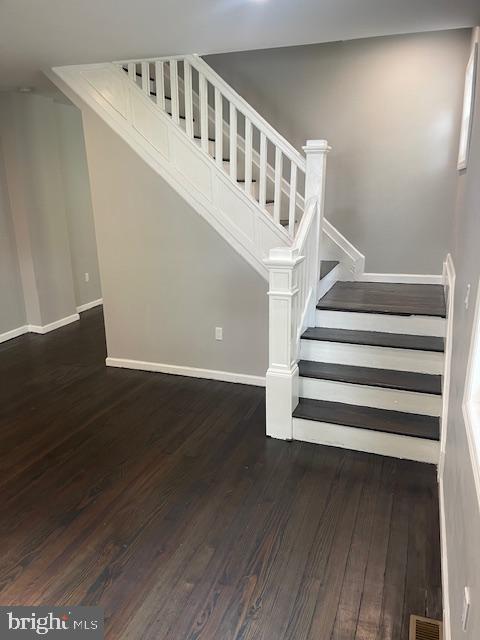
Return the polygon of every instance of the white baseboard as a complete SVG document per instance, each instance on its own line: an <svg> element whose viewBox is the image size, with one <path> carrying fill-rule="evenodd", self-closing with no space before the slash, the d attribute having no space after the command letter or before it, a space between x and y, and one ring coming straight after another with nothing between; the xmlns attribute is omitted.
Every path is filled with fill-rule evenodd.
<svg viewBox="0 0 480 640"><path fill-rule="evenodd" d="M293 439L318 444L377 454L392 457L434 464L438 464L439 448L439 443L436 441L408 436L404 436L359 428L339 425L299 418L293 418Z"/></svg>
<svg viewBox="0 0 480 640"><path fill-rule="evenodd" d="M81 319L78 313L76 313L48 324L46 325L25 325L1 334L0 335L0 343L5 342L6 341L28 333L44 334Z"/></svg>
<svg viewBox="0 0 480 640"><path fill-rule="evenodd" d="M0 334L0 343L4 342L22 335L28 332L30 330L29 329L28 325L23 325L25 326L22 326Z"/></svg>
<svg viewBox="0 0 480 640"><path fill-rule="evenodd" d="M69 316L65 317L53 322L46 325L28 325L28 331L34 333L40 334L44 334L69 324L76 321L80 319L78 312Z"/></svg>
<svg viewBox="0 0 480 640"><path fill-rule="evenodd" d="M99 298L99 299L86 303L76 307L78 313L80 313L103 304L103 298Z"/></svg>
<svg viewBox="0 0 480 640"><path fill-rule="evenodd" d="M441 274L437 275L429 274L399 274L377 273L367 273L360 273L355 276L355 280L364 282L393 283L416 284L437 284L444 285L444 276Z"/></svg>
<svg viewBox="0 0 480 640"><path fill-rule="evenodd" d="M442 587L443 609L443 636L444 640L451 640L450 612L449 591L449 580L448 567L447 550L446 527L446 519L444 499L443 478L440 476L439 487L440 536L441 542L441 565Z"/></svg>
<svg viewBox="0 0 480 640"><path fill-rule="evenodd" d="M439 479L443 473L446 443L448 424L448 413L450 394L450 375L452 354L453 336L454 306L455 282L456 276L454 264L451 254L449 252L444 263L444 273L445 293L447 298L446 303L447 311L446 316L445 359L442 396L443 394L443 403L441 425L441 447L440 460L438 470Z"/></svg>
<svg viewBox="0 0 480 640"><path fill-rule="evenodd" d="M265 386L265 377L231 372L221 371L160 363L108 357L107 356L106 361L107 366L163 373L190 377L201 378L259 386Z"/></svg>

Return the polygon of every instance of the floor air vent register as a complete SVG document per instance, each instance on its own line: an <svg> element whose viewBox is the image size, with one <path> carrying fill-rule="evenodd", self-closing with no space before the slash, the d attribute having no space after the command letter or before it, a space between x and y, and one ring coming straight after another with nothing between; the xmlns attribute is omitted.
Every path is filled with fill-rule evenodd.
<svg viewBox="0 0 480 640"><path fill-rule="evenodd" d="M411 615L410 620L410 629L409 640L443 640L442 626L442 622L414 615Z"/></svg>

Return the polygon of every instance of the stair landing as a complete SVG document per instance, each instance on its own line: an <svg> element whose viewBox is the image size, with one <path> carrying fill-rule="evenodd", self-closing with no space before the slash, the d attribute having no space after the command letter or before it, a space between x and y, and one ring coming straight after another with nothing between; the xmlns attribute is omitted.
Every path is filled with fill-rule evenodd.
<svg viewBox="0 0 480 640"><path fill-rule="evenodd" d="M446 312L444 289L441 285L382 283L356 282L337 282L319 301L317 308L321 310L403 315L419 315L432 316L445 318Z"/></svg>

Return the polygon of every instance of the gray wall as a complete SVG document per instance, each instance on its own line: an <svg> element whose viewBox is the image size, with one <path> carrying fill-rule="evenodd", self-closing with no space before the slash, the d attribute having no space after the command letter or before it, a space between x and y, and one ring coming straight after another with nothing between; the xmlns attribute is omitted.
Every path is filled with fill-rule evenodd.
<svg viewBox="0 0 480 640"><path fill-rule="evenodd" d="M456 180L455 171L464 74L469 38L468 30L438 32L207 56L205 60L298 149L310 138L327 138L334 149L328 158L326 217L365 254L367 271L403 273L440 273L448 246L450 221L455 202Z"/></svg>
<svg viewBox="0 0 480 640"><path fill-rule="evenodd" d="M117 135L93 113L85 110L83 117L103 290L108 356L113 357L265 376L267 365L267 283L169 186ZM215 326L223 326L224 339L221 343L214 339Z"/></svg>
<svg viewBox="0 0 480 640"><path fill-rule="evenodd" d="M71 255L76 304L79 306L101 298L101 291L92 205L84 139L81 112L73 105L59 103L55 105L59 133L60 155ZM85 273L89 273L89 282L85 281Z"/></svg>
<svg viewBox="0 0 480 640"><path fill-rule="evenodd" d="M10 210L10 205L6 185L2 148L0 139L0 335L9 331L25 325L26 319L18 259Z"/></svg>
<svg viewBox="0 0 480 640"><path fill-rule="evenodd" d="M76 313L76 307L101 297L92 209L80 111L72 105L56 103L54 97L30 93L9 92L0 95L0 124L5 172L3 185L4 199L8 196L11 221L10 229L2 234L2 244L7 245L1 259L7 261L7 256L16 254L21 279L8 278L9 288L16 288L15 298L24 298L24 318L20 324L46 325ZM90 280L85 282L85 272L89 272ZM6 293L1 299L2 305L8 298ZM2 324L12 324L7 317ZM14 311L2 311L6 316ZM4 267L2 278L8 272Z"/></svg>
<svg viewBox="0 0 480 640"><path fill-rule="evenodd" d="M453 344L450 399L444 477L443 481L446 513L452 635L452 639L478 640L480 636L480 497L476 491L462 408L465 380L480 272L480 64L477 73L477 92L471 150L467 170L460 175L458 196L453 228L452 253L456 271ZM468 631L465 635L461 628L462 603L464 586L470 586L472 603ZM470 303L467 311L464 304L468 284L471 284ZM480 457L480 451L476 453L477 461Z"/></svg>

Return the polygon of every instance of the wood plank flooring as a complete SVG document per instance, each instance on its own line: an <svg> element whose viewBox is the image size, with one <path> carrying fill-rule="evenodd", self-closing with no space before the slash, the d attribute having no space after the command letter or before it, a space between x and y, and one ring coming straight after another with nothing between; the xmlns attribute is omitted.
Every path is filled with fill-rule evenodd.
<svg viewBox="0 0 480 640"><path fill-rule="evenodd" d="M348 282L338 281L320 300L316 308L323 310L335 310L357 312L404 315L424 315L440 317L445 317L446 311L444 290L443 285L408 284L373 283L369 282Z"/></svg>
<svg viewBox="0 0 480 640"><path fill-rule="evenodd" d="M438 511L435 469L427 465L301 443L284 443L264 437L264 390L260 388L104 367L105 347L101 309L83 313L80 321L44 336L27 335L0 345L0 507L0 603L5 604L97 604L104 607L108 640L406 640L409 613L440 617L441 611Z"/></svg>

